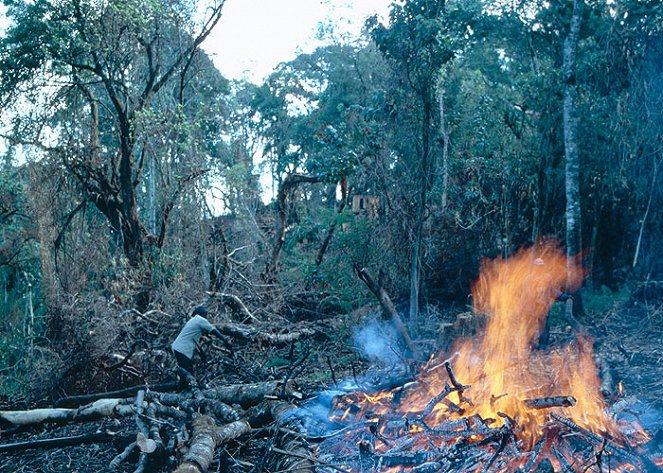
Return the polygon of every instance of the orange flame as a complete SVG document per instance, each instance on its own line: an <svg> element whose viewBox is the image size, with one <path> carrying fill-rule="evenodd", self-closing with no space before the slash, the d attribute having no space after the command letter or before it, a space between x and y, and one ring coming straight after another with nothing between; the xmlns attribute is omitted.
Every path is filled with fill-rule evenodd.
<svg viewBox="0 0 663 473"><path fill-rule="evenodd" d="M573 344L546 352L536 349L535 345L551 308L561 290L572 291L581 284L585 273L577 261L568 262L563 252L556 244L545 242L519 252L507 260L484 261L479 279L473 287L474 311L487 317L484 334L471 339L462 340L455 346L452 359L441 363L439 359L431 359L416 379L394 390L370 394L359 391L337 398L333 420L363 420L374 439L374 452L435 450L447 444L485 442L484 432L508 432L501 442L513 433L517 438L514 455L494 470L501 473L515 471L539 456L545 456L557 471L570 469L567 464L585 461L584 454L577 455L572 449L554 450L553 444L562 424L579 432L588 430L619 444L639 445L649 438L636 422L621 426L607 414L596 365L592 357L592 341L580 334ZM611 470L620 473L636 472L638 468L630 463L622 463ZM487 471L488 467L481 461L467 472ZM440 438L417 434L439 426L436 433ZM409 469L384 466L381 471L393 473ZM355 441L365 448L363 434L358 431ZM516 450L522 448L539 453L521 455ZM400 416L387 415L395 410L407 414ZM659 467L663 462L660 456L653 460Z"/></svg>
<svg viewBox="0 0 663 473"><path fill-rule="evenodd" d="M605 412L605 404L599 390L600 383L595 363L592 358L592 344L586 337L579 337L576 345L546 353L537 351L534 347L549 311L562 290L572 291L580 285L585 273L577 261L568 262L563 252L556 244L542 243L531 248L522 250L507 260L499 259L483 262L480 276L473 288L474 311L487 315L486 332L477 339L464 340L457 345L452 363L456 376L460 382L471 386L467 393L474 405L463 405L465 417L478 414L484 419L494 419L501 424L503 413L516 420L519 427L518 436L531 446L541 434L551 411L572 419L576 423L594 432L620 434L615 424ZM441 391L447 378L443 370L429 369L424 392L414 393L406 404L414 410ZM523 401L554 396L572 396L576 402L573 407L537 409L526 406ZM436 419L448 418L448 406L440 403L431 414ZM459 395L453 397L452 401L461 402Z"/></svg>

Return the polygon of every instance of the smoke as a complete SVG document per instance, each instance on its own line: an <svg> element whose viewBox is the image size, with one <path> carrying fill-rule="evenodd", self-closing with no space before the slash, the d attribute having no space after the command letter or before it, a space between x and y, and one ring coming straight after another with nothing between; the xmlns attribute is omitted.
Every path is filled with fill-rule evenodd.
<svg viewBox="0 0 663 473"><path fill-rule="evenodd" d="M394 366L400 363L403 358L403 354L402 349L398 343L399 337L394 327L389 323L371 319L367 324L360 328L355 329L353 335L353 341L356 348L363 357L374 363L380 363L386 366Z"/></svg>
<svg viewBox="0 0 663 473"><path fill-rule="evenodd" d="M350 391L346 390L331 389L321 392L313 398L307 401L300 407L295 408L288 412L281 420L288 422L294 420L298 420L307 433L312 437L325 435L342 427L329 419L329 415L332 409L334 398Z"/></svg>
<svg viewBox="0 0 663 473"><path fill-rule="evenodd" d="M353 332L353 340L355 348L360 355L373 364L366 374L358 378L340 380L336 385L325 391L321 392L298 408L293 409L286 415L285 420L298 419L310 436L323 435L339 429L343 426L329 420L329 415L336 397L357 390L366 390L370 392L373 387L394 377L402 375L404 354L404 350L399 343L400 338L394 327L388 322L380 321L373 317L362 326L355 328Z"/></svg>

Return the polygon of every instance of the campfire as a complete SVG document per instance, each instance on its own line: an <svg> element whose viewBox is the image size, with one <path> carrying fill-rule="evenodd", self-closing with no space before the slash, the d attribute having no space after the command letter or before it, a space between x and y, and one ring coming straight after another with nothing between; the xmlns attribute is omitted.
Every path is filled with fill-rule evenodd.
<svg viewBox="0 0 663 473"><path fill-rule="evenodd" d="M475 338L457 341L449 357L434 357L412 378L382 391L361 389L334 397L329 418L335 430L321 437L315 453L330 466L322 470L353 472L377 471L386 472L624 472L657 471L662 459L651 458L644 452L649 436L639 425L619 422L609 408L600 390L601 382L592 354L592 341L581 332L570 345L547 350L537 349L537 341L549 312L562 289L573 290L581 284L584 273L579 263L568 264L564 253L555 245L539 245L519 252L507 260L486 261L472 291L474 312L485 316L486 324L482 334Z"/></svg>

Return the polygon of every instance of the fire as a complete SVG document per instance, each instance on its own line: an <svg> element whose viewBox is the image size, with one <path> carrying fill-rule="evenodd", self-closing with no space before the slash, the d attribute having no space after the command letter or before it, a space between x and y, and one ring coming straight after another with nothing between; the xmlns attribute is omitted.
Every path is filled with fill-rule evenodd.
<svg viewBox="0 0 663 473"><path fill-rule="evenodd" d="M463 383L471 386L471 405L464 406L464 416L478 414L484 419L494 419L499 423L503 422L503 413L515 420L519 428L518 436L532 446L540 435L551 409L527 407L526 400L560 397L573 398L573 405L565 406L560 413L573 419L578 424L593 432L618 435L618 428L605 413L605 403L599 390L600 381L592 355L592 343L587 337L580 336L575 345L549 352L536 351L535 347L549 311L562 290L573 290L579 286L584 276L584 270L575 262L567 263L567 258L558 246L550 244L541 244L531 248L522 250L507 260L499 259L484 262L478 279L473 288L474 311L488 317L485 332L479 339L465 340L457 344L453 361L455 374ZM428 395L436 395L444 385L446 375L439 373L441 381L429 380ZM434 413L445 414L449 406L440 406ZM458 395L457 404L462 401Z"/></svg>
<svg viewBox="0 0 663 473"><path fill-rule="evenodd" d="M622 462L611 471L621 472L636 471L632 464L640 462L629 450L630 446L643 443L647 438L640 426L630 425L636 432L628 436L607 412L597 368L592 356L592 341L581 333L571 345L547 351L537 350L537 342L550 310L562 291L574 291L581 283L585 273L577 261L568 262L562 250L554 244L544 243L520 251L511 258L485 261L473 290L474 312L486 316L486 325L482 336L457 342L448 360L431 359L413 381L391 390L370 394L360 391L337 397L331 420L354 423L354 433L346 436L348 444L330 438L332 449L349 458L353 451L348 445L353 445L360 451L356 461L373 458L382 471L409 471L409 466L420 464L424 471L488 471L495 462L494 471L531 471L544 458L558 471L575 471L571 464L590 465L593 458L614 453ZM491 448L476 451L463 457L457 454L473 445L482 446L493 444ZM573 442L585 442L584 450L573 447ZM361 466L348 471L364 471Z"/></svg>

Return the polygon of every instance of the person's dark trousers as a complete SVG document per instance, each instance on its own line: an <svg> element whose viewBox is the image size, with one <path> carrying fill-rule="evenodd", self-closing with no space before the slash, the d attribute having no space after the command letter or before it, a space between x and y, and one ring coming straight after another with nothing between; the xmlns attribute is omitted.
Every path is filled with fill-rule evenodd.
<svg viewBox="0 0 663 473"><path fill-rule="evenodd" d="M173 350L177 363L179 367L187 372L193 377L193 363L192 359L177 351ZM188 387L187 380L179 373L178 373L180 385L179 388L184 389Z"/></svg>

